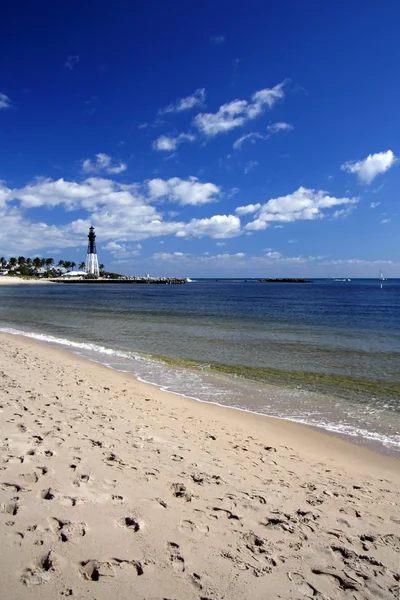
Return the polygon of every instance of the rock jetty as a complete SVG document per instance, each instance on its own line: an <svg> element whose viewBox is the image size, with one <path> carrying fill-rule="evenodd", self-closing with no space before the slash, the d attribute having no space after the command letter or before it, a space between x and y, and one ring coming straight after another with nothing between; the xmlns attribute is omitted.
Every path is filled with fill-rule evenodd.
<svg viewBox="0 0 400 600"><path fill-rule="evenodd" d="M72 278L54 279L50 281L63 284L76 284L80 283L91 284L161 284L165 285L178 284L186 284L186 278L162 278L140 277L122 277L113 279L109 278L85 279L87 278Z"/></svg>
<svg viewBox="0 0 400 600"><path fill-rule="evenodd" d="M284 283L312 283L312 281L308 279L304 278L267 278L263 279L258 279L259 282Z"/></svg>

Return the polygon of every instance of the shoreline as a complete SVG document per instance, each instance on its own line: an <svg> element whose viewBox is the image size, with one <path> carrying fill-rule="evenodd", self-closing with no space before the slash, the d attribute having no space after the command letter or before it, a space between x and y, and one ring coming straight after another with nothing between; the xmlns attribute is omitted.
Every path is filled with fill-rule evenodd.
<svg viewBox="0 0 400 600"><path fill-rule="evenodd" d="M3 551L0 556L0 580L3 600L50 600L68 595L81 600L123 600L132 596L149 600L186 600L217 599L265 600L266 588L271 598L327 597L333 600L345 600L350 592L357 600L396 597L398 586L398 544L400 477L397 460L294 423L198 402L157 389L126 374L31 339L1 334L0 354L1 468L0 491L0 530Z"/></svg>
<svg viewBox="0 0 400 600"><path fill-rule="evenodd" d="M41 284L39 285L46 284L51 284L55 282L45 279L40 279L26 278L15 276L0 276L0 285L26 285L24 284L32 285Z"/></svg>
<svg viewBox="0 0 400 600"><path fill-rule="evenodd" d="M112 378L120 376L128 379L139 387L144 387L143 392L148 394L155 393L170 396L169 401L182 402L189 405L199 406L201 410L220 413L224 420L229 421L228 413L238 414L232 417L233 422L238 418L242 421L246 421L246 425L262 429L265 422L265 427L278 431L280 435L289 436L294 436L307 446L310 440L320 448L329 449L330 452L338 452L341 458L343 452L350 453L352 460L364 460L364 452L373 463L381 465L381 456L384 464L386 460L396 468L400 463L400 459L390 455L382 453L365 445L355 443L339 435L305 423L300 423L296 421L255 412L239 407L224 405L214 402L209 402L178 392L165 389L162 385L141 379L133 374L118 370L96 361L77 354L67 349L59 348L33 338L0 332L0 338L35 349L41 348L58 354L66 360L75 361L88 369L90 365L97 369L102 370Z"/></svg>
<svg viewBox="0 0 400 600"><path fill-rule="evenodd" d="M317 431L324 435L345 441L353 446L366 448L385 456L400 458L400 450L397 443L377 432L360 429L354 430L339 422L332 421L320 422L282 414L266 414L251 406L241 406L207 398L210 393L209 388L205 399L178 389L171 389L171 373L163 373L169 383L148 379L146 374L141 375L131 371L130 361L141 356L140 352L113 349L99 346L95 343L73 341L66 338L59 338L46 334L36 334L10 329L10 333L0 330L0 335L20 338L65 352L72 356L103 366L117 372L129 374L135 380L154 387L163 392L208 405L221 407L223 409L233 409L242 413L291 423ZM270 402L272 394L274 404L285 403L289 397L296 403L297 395L304 403L304 398L315 398L315 400L328 402L343 401L340 396L335 396L326 391L292 387L289 381L271 382L252 379L239 376L238 386L246 386L246 391L259 392L254 386L264 386ZM143 354L144 358L161 363L172 369L184 369L187 374L204 377L207 385L212 385L211 390L227 392L234 382L234 375L227 372L210 369L207 371L191 366L194 361ZM121 359L127 361L127 371L117 362ZM88 348L94 354L89 357ZM101 360L95 354L104 355ZM115 356L116 363L112 364ZM236 393L232 387L232 394Z"/></svg>

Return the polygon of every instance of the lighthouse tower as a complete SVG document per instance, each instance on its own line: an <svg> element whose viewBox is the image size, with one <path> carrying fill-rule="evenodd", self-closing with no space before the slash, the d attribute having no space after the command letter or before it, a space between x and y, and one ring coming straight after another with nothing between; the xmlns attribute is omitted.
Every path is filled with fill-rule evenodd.
<svg viewBox="0 0 400 600"><path fill-rule="evenodd" d="M95 244L96 235L94 232L94 228L92 225L89 230L88 239L88 246L86 260L86 270L87 274L92 274L99 278L99 270L98 259L96 249L96 242Z"/></svg>

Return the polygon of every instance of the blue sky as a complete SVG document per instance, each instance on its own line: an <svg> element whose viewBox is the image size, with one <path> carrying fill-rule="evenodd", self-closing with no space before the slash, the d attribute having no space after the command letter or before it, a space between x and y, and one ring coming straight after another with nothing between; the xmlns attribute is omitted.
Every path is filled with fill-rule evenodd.
<svg viewBox="0 0 400 600"><path fill-rule="evenodd" d="M203 276L377 276L381 267L386 276L400 276L398 192L400 173L397 156L400 127L398 112L400 87L398 30L400 3L390 0L381 5L371 0L325 3L319 1L237 2L189 0L71 3L8 3L2 17L0 47L0 255L52 256L81 262L85 257L88 225L96 226L99 259L110 270L131 274Z"/></svg>

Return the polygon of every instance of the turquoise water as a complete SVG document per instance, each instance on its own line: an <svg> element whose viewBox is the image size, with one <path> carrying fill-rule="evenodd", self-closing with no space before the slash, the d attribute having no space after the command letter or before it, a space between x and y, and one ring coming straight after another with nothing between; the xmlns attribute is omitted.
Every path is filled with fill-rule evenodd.
<svg viewBox="0 0 400 600"><path fill-rule="evenodd" d="M124 370L167 389L199 399L314 425L392 454L400 453L400 280L384 282L355 280L351 282L315 281L311 284L281 284L234 281L201 281L179 286L91 285L0 286L0 329L35 337L70 350L117 369Z"/></svg>

